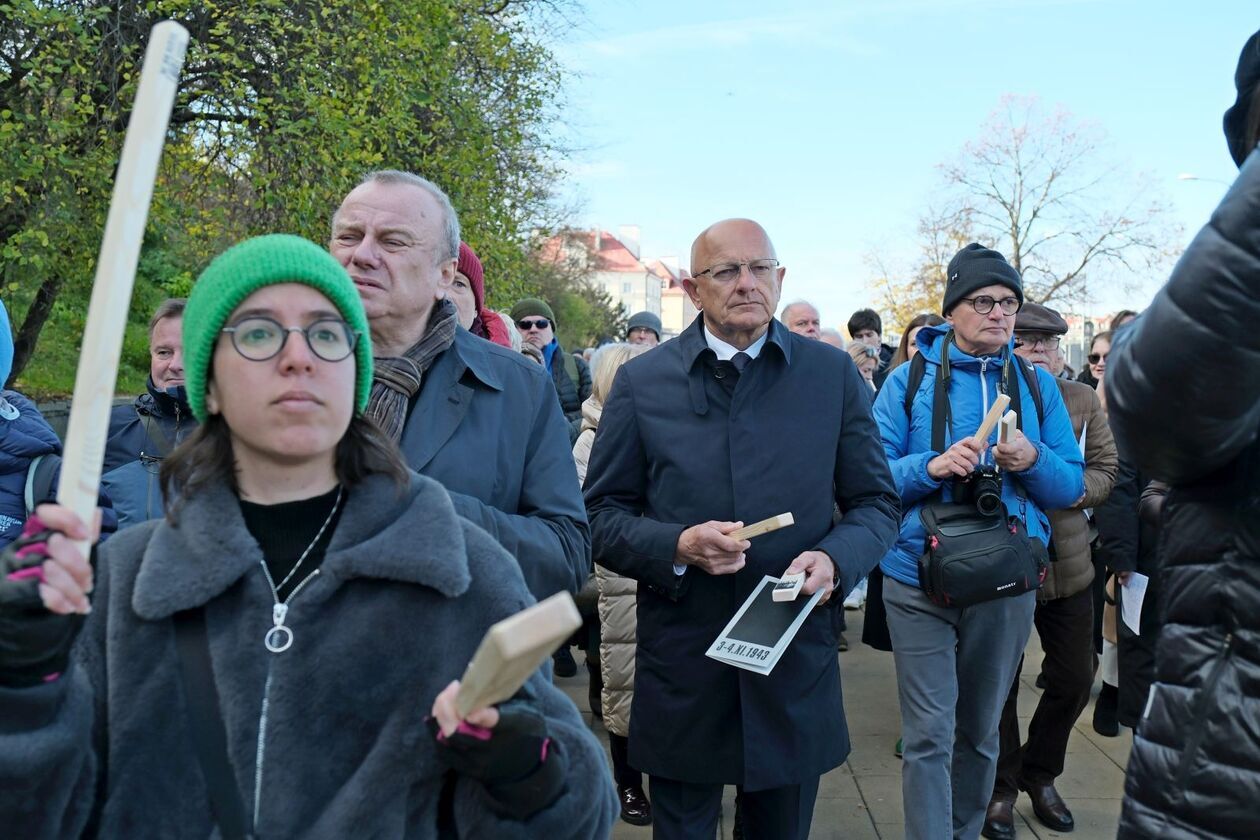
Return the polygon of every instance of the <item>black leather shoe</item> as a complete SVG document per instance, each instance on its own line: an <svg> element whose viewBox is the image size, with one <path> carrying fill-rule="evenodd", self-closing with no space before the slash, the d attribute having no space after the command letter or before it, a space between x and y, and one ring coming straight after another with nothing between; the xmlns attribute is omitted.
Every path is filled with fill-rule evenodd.
<svg viewBox="0 0 1260 840"><path fill-rule="evenodd" d="M1104 683L1095 702L1092 725L1097 733L1106 737L1115 737L1119 735L1118 710L1118 688Z"/></svg>
<svg viewBox="0 0 1260 840"><path fill-rule="evenodd" d="M1053 784L1028 786L1026 790L1032 801L1034 813L1040 822L1052 830L1062 832L1071 832L1074 828L1074 820L1070 811L1058 793Z"/></svg>
<svg viewBox="0 0 1260 840"><path fill-rule="evenodd" d="M577 672L577 667L576 662L567 645L558 649L553 655L554 672L557 677L565 678L574 677Z"/></svg>
<svg viewBox="0 0 1260 840"><path fill-rule="evenodd" d="M849 650L849 643L843 632L837 634L837 650L840 652L844 652Z"/></svg>
<svg viewBox="0 0 1260 840"><path fill-rule="evenodd" d="M1013 816L1013 803L999 800L991 800L986 813L986 817L981 832L982 836L991 840L1014 840L1016 834Z"/></svg>
<svg viewBox="0 0 1260 840"><path fill-rule="evenodd" d="M1044 691L1047 687L1047 683L1046 678L1044 672L1043 673L1039 673L1035 680L1035 687Z"/></svg>
<svg viewBox="0 0 1260 840"><path fill-rule="evenodd" d="M652 823L651 807L642 786L618 786L619 799L621 806L621 819L629 824L639 826L646 826Z"/></svg>

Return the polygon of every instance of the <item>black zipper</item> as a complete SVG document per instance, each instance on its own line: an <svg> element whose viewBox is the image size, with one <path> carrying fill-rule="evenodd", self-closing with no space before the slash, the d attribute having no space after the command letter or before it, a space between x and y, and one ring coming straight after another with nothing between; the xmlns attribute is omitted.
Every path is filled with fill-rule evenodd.
<svg viewBox="0 0 1260 840"><path fill-rule="evenodd" d="M1232 648L1233 632L1225 634L1224 643L1218 658L1207 678L1199 689L1195 704L1195 716L1196 725L1184 749L1180 765L1175 778L1175 789L1184 797L1188 777L1193 759L1206 735L1208 727L1207 706L1213 699L1212 695L1229 659Z"/></svg>

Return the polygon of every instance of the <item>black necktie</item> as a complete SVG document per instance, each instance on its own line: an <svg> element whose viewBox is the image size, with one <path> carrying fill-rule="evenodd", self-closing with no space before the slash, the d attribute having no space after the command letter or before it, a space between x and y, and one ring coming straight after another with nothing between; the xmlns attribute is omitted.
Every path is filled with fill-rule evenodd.
<svg viewBox="0 0 1260 840"><path fill-rule="evenodd" d="M747 353L740 351L735 354L730 361L741 375L747 365L751 361L751 357Z"/></svg>

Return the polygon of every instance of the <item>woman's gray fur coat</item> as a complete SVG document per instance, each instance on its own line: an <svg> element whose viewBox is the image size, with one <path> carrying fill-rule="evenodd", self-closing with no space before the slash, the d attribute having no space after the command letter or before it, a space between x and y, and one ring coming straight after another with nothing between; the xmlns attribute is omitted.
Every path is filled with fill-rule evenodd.
<svg viewBox="0 0 1260 840"><path fill-rule="evenodd" d="M295 635L291 649L272 655L262 645L271 624L273 597L260 565L261 550L245 528L237 499L225 485L199 492L180 512L179 528L158 520L121 532L101 548L93 612L78 643L79 662L53 684L21 690L0 690L0 825L8 838L203 838L215 836L203 775L191 740L171 614L205 604L211 657L242 800L261 838L434 838L444 768L423 722L438 692L461 674L488 626L532 602L516 562L487 533L456 515L444 488L418 475L401 495L385 478L374 476L352 490L319 574L292 598L286 622ZM521 823L497 817L481 784L463 777L457 781L454 812L460 837L607 838L618 807L602 750L569 700L537 672L522 692L541 711L567 768L565 791L553 804ZM259 715L271 669L265 749L259 750Z"/></svg>

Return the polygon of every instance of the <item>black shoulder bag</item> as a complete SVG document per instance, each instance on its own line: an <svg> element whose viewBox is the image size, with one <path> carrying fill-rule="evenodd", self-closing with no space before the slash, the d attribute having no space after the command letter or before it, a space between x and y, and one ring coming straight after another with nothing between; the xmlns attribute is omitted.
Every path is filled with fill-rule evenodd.
<svg viewBox="0 0 1260 840"><path fill-rule="evenodd" d="M190 716L189 727L206 783L212 814L224 840L248 840L252 837L240 793L227 751L227 737L213 676L204 611L203 607L174 613L173 619L183 681L188 699Z"/></svg>
<svg viewBox="0 0 1260 840"><path fill-rule="evenodd" d="M1040 588L1046 575L1049 555L1041 541L1029 539L1024 522L1018 516L1008 516L1000 499L1000 483L996 486L999 497L995 512L987 513L975 501L943 502L939 490L922 505L919 515L926 531L925 546L918 563L920 587L932 602L940 606L965 607L1002 597L1017 596ZM941 363L938 367L933 401L932 448L937 453L946 451L945 436L951 422L948 392L951 376L948 354L954 337L951 330L942 342ZM1001 389L1011 397L1011 408L1016 411L1021 429L1023 417L1019 404L1020 398L1013 363L1008 358L1003 368Z"/></svg>

